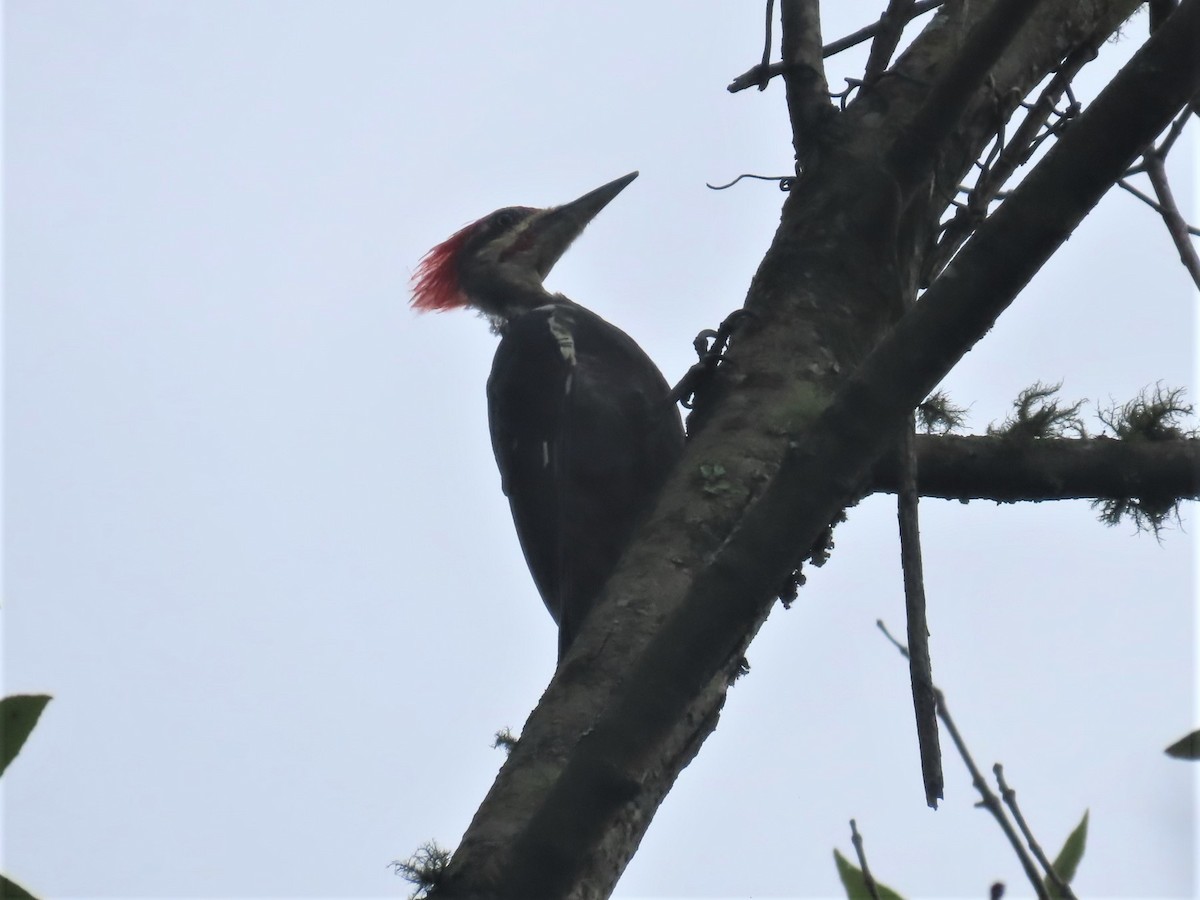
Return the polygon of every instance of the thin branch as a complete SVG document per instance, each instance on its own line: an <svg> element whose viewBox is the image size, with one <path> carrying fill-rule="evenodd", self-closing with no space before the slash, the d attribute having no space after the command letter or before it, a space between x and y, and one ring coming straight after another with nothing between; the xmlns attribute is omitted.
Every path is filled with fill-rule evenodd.
<svg viewBox="0 0 1200 900"><path fill-rule="evenodd" d="M929 635L919 522L918 465L915 442L917 417L915 412L910 414L901 435L899 458L901 482L897 500L897 509L908 640L911 651L909 655L910 678L923 784L927 806L935 810L944 793L944 778L939 740L929 644ZM915 296L909 293L905 298L905 308L910 311L915 302Z"/></svg>
<svg viewBox="0 0 1200 900"><path fill-rule="evenodd" d="M939 689L936 693L939 717L945 726L971 775L974 787L978 790L982 798L981 805L991 813L1008 839L1036 893L1039 900L1049 900L1049 896L1030 857L1004 811L1002 805L981 774L953 720L945 703L944 695Z"/></svg>
<svg viewBox="0 0 1200 900"><path fill-rule="evenodd" d="M823 56L827 58L842 52L875 36L882 27L882 20L870 24L823 47ZM926 13L943 5L946 0L919 0L909 7L904 24Z"/></svg>
<svg viewBox="0 0 1200 900"><path fill-rule="evenodd" d="M844 79L846 86L842 91L830 92L830 99L838 101L839 110L843 112L845 111L849 102L850 95L855 91L861 87L863 83L861 79L847 77Z"/></svg>
<svg viewBox="0 0 1200 900"><path fill-rule="evenodd" d="M1158 200L1159 211L1180 257L1182 263L1189 273L1197 287L1200 288L1200 257L1189 236L1191 229L1181 214L1170 186L1161 152L1155 151L1145 155L1146 173L1150 180Z"/></svg>
<svg viewBox="0 0 1200 900"><path fill-rule="evenodd" d="M758 88L760 92L767 88L770 77L768 73L769 69L772 40L772 30L774 6L774 0L767 0L765 15L765 32L763 53L759 68L760 74Z"/></svg>
<svg viewBox="0 0 1200 900"><path fill-rule="evenodd" d="M734 78L726 89L732 94L752 87L756 87L784 73L785 67L784 62L767 65L764 58L764 63L756 66ZM877 21L851 34L823 46L822 57L828 58L866 41L874 36L881 27L881 23ZM943 5L946 0L918 0L911 7L909 16L905 23Z"/></svg>
<svg viewBox="0 0 1200 900"><path fill-rule="evenodd" d="M1192 114L1200 111L1200 97L1191 101L1182 111L1169 128L1166 136L1157 148L1159 153L1164 157L1168 154L1190 120Z"/></svg>
<svg viewBox="0 0 1200 900"><path fill-rule="evenodd" d="M1002 189L1018 168L1027 162L1043 140L1056 132L1057 128L1046 127L1051 116L1058 115L1061 121L1077 113L1077 106L1073 104L1060 114L1056 108L1057 100L1070 90L1071 81L1085 65L1097 57L1096 38L1077 48L1060 66L1034 104L1023 104L1028 111L1009 142L999 137L994 146L1001 149L994 162L988 165L969 192L967 201L944 227L938 245L925 262L921 284L928 285L965 241L986 213L991 202L1002 199ZM1039 135L1044 126L1047 131Z"/></svg>
<svg viewBox="0 0 1200 900"><path fill-rule="evenodd" d="M796 176L766 176L749 173L745 173L738 176L727 184L721 185L714 185L706 182L706 187L712 190L717 191L725 190L732 187L745 178L777 182L779 189L784 192L788 192Z"/></svg>
<svg viewBox="0 0 1200 900"><path fill-rule="evenodd" d="M821 132L834 111L829 102L828 89L821 53L820 11L818 0L782 0L781 9L782 35L782 57L785 68L784 80L793 140L798 169L805 164L816 150Z"/></svg>
<svg viewBox="0 0 1200 900"><path fill-rule="evenodd" d="M1128 168L1117 184L1155 210L1162 218L1182 263L1196 285L1200 288L1200 256L1189 236L1200 236L1200 230L1188 224L1182 215L1173 194L1165 166L1166 157L1182 133L1196 107L1196 100L1191 100L1171 124L1164 138L1156 148L1152 142L1143 153L1141 162ZM1127 179L1133 175L1145 173L1150 181L1156 197L1152 198L1129 183Z"/></svg>
<svg viewBox="0 0 1200 900"><path fill-rule="evenodd" d="M1165 210L1155 199L1132 185L1125 177L1117 181L1117 185L1144 203L1160 215L1164 215ZM1184 224L1189 235L1200 237L1200 228ZM1136 171L1145 172L1145 164L1131 168L1130 172Z"/></svg>
<svg viewBox="0 0 1200 900"><path fill-rule="evenodd" d="M897 506L908 640L911 684L924 790L927 805L935 810L943 794L944 782L936 716L936 702L934 696L919 527L919 497L917 489L917 460L915 448L915 417L911 416L903 434L900 449L901 487L897 501Z"/></svg>
<svg viewBox="0 0 1200 900"><path fill-rule="evenodd" d="M938 716L943 723L972 778L973 785L982 797L980 805L992 815L1009 841L1036 893L1040 900L1050 900L1037 870L1012 824L1009 820L999 799L991 790L974 760L948 710L943 692L935 687L934 692L936 699ZM893 637L882 620L876 620L876 626L901 654L907 659L911 659L908 648Z"/></svg>
<svg viewBox="0 0 1200 900"><path fill-rule="evenodd" d="M905 24L914 16L910 13L915 0L889 0L888 5L877 24L876 31L864 69L863 82L870 85L885 71L900 41Z"/></svg>
<svg viewBox="0 0 1200 900"><path fill-rule="evenodd" d="M850 819L850 824L852 835L852 844L855 850L863 880L863 884L872 900L880 900L878 887L869 869L865 855L863 839L857 828L855 819Z"/></svg>
<svg viewBox="0 0 1200 900"><path fill-rule="evenodd" d="M921 108L892 148L892 164L899 184L905 195L919 185L933 169L942 144L960 123L962 113L995 64L1005 52L1040 0L998 0L980 19L970 31L961 49L930 90Z"/></svg>
<svg viewBox="0 0 1200 900"><path fill-rule="evenodd" d="M1002 798L1009 809L1027 845L1047 876L1054 885L1059 895L1067 900L1077 900L1071 888L1058 874L1049 860L1027 824L1016 801L1016 792L1005 781L1001 763L995 763L993 769Z"/></svg>
<svg viewBox="0 0 1200 900"><path fill-rule="evenodd" d="M727 92L736 93L752 87L758 87L764 83L782 74L784 70L784 63L772 63L765 67L759 64L735 77L727 86Z"/></svg>

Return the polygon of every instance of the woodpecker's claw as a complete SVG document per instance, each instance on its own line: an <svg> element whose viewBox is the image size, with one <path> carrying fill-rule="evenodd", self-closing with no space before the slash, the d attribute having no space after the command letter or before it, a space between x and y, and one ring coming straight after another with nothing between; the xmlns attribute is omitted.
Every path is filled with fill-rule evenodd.
<svg viewBox="0 0 1200 900"><path fill-rule="evenodd" d="M722 361L732 335L744 319L757 317L753 311L739 308L725 318L717 330L705 329L698 334L693 342L699 361L694 364L672 390L670 396L671 402L677 402L687 409L692 409L697 395L711 380Z"/></svg>

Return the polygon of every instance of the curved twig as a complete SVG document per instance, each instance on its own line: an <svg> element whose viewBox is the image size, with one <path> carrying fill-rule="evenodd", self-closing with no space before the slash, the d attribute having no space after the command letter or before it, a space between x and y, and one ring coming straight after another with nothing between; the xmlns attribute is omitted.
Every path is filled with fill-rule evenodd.
<svg viewBox="0 0 1200 900"><path fill-rule="evenodd" d="M747 178L768 181L775 181L779 183L779 189L785 192L789 192L795 177L793 176L765 176L747 173L740 175L732 181L727 184L716 186L706 182L706 187L712 190L724 190L733 186L743 179Z"/></svg>

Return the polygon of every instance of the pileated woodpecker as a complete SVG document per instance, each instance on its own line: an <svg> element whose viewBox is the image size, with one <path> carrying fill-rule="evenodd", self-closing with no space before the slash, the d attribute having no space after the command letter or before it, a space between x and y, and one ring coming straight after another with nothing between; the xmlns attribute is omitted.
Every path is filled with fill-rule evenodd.
<svg viewBox="0 0 1200 900"><path fill-rule="evenodd" d="M492 445L524 555L540 595L559 628L559 660L564 655L665 478L683 450L683 428L667 382L653 362L627 334L561 294L547 292L541 282L589 222L638 175L635 171L561 206L544 209L513 207L501 209L463 228L424 255L412 279L413 307L421 311L473 307L485 315L501 337L486 388Z"/></svg>

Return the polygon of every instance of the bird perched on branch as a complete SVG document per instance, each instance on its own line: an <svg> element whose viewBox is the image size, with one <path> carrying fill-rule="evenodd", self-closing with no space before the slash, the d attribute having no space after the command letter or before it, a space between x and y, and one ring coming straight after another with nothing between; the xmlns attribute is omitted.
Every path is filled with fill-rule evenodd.
<svg viewBox="0 0 1200 900"><path fill-rule="evenodd" d="M622 331L561 294L547 292L542 280L590 221L638 175L634 172L596 189L565 205L543 209L512 207L501 209L463 228L424 255L412 279L412 307L423 312L472 307L485 314L501 337L486 388L492 445L523 552L540 595L559 628L560 662L683 448L683 430L668 382L642 349Z"/></svg>

